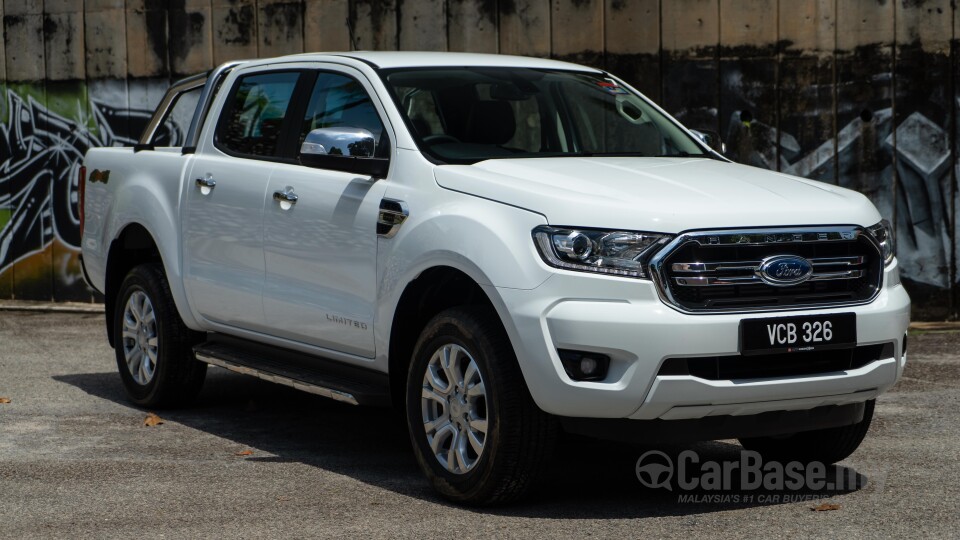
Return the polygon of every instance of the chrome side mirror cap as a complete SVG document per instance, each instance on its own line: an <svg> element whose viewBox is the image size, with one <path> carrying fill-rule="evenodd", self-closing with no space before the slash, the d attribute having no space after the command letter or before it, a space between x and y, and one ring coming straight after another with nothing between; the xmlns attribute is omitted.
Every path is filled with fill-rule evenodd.
<svg viewBox="0 0 960 540"><path fill-rule="evenodd" d="M373 157L375 150L376 143L372 133L366 129L347 127L338 127L334 128L322 128L311 130L305 138L300 150L300 155L335 155L359 157Z"/></svg>
<svg viewBox="0 0 960 540"><path fill-rule="evenodd" d="M374 157L376 149L376 140L369 130L351 127L335 127L313 129L306 135L300 149L299 160L301 164L310 167L356 173L379 178L386 177L390 159Z"/></svg>

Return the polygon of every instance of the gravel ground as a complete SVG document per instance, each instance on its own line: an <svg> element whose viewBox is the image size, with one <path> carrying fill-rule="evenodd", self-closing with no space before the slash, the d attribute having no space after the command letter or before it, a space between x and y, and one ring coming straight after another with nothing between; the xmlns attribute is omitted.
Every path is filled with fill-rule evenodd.
<svg viewBox="0 0 960 540"><path fill-rule="evenodd" d="M636 461L646 449L575 438L565 439L556 453L551 478L533 498L521 504L494 509L464 509L446 503L434 495L417 468L400 421L391 411L351 407L213 368L198 403L189 409L156 412L165 422L152 428L142 425L147 412L126 402L100 315L0 312L0 396L11 401L0 405L0 538L65 537L442 537L750 537L754 536L871 537L957 537L960 467L960 332L912 334L907 372L896 388L878 400L877 416L864 444L838 471L857 480L845 490L753 491L686 492L642 487L634 472ZM694 449L702 460L737 461L741 450L732 440L662 448L671 457L686 449ZM841 505L834 511L811 511L823 502ZM680 502L680 495L700 497L694 502Z"/></svg>

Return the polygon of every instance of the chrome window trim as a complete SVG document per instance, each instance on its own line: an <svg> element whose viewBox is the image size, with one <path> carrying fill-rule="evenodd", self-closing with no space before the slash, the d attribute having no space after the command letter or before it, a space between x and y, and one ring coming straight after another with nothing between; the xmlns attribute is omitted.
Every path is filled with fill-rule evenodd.
<svg viewBox="0 0 960 540"><path fill-rule="evenodd" d="M649 274L663 303L671 308L684 314L697 315L777 312L849 307L869 304L875 300L882 289L885 269L882 248L873 236L864 227L856 225L833 225L827 226L783 227L769 228L708 230L684 232L680 234L654 255L649 264ZM879 279L874 292L868 299L852 302L840 302L778 307L770 306L751 308L741 307L731 308L692 310L685 308L673 297L664 271L665 259L677 249L693 241L701 245L771 245L802 242L807 243L858 240L863 235L874 249L881 262Z"/></svg>

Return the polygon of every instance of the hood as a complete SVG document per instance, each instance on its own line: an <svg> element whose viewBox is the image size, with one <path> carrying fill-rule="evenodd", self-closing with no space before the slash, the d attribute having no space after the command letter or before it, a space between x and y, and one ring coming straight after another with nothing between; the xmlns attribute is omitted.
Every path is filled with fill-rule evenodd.
<svg viewBox="0 0 960 540"><path fill-rule="evenodd" d="M500 202L543 214L551 225L620 229L673 233L694 229L841 224L874 225L882 218L870 201L860 193L823 183L747 166L703 158L564 157L488 160L472 165L443 165L435 169L436 181L444 188Z"/></svg>

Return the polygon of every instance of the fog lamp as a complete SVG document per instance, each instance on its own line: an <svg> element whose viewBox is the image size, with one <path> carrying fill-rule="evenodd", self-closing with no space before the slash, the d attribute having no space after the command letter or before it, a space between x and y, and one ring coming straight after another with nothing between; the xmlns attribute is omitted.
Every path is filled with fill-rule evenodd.
<svg viewBox="0 0 960 540"><path fill-rule="evenodd" d="M561 349L558 349L558 354L565 371L570 378L577 381L596 381L603 380L607 375L610 360L609 356L603 354L591 352Z"/></svg>

